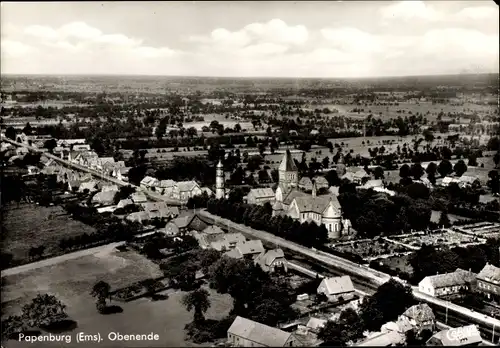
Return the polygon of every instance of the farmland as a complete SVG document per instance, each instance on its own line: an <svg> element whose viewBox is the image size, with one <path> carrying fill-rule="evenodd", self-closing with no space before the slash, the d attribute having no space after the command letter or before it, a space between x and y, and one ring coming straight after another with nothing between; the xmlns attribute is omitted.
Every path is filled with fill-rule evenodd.
<svg viewBox="0 0 500 348"><path fill-rule="evenodd" d="M42 245L46 247L45 252L49 254L59 251L59 242L61 238L79 235L85 233L94 233L93 228L78 221L72 220L66 213L62 207L56 206L44 207L34 204L21 203L18 208L14 203L3 208L3 232L2 237L4 244L4 248L14 255L14 259L21 260L26 259L30 248Z"/></svg>
<svg viewBox="0 0 500 348"><path fill-rule="evenodd" d="M91 347L91 344L77 344L74 338L77 332L95 333L99 332L104 338L100 345L104 347L116 347L116 342L107 341L106 337L109 332L119 332L123 334L146 334L152 332L159 335L159 341L134 342L134 346L162 347L169 346L193 346L193 343L184 342L184 325L191 321L193 314L186 311L179 301L185 293L168 291L168 299L157 301L144 298L126 303L112 301L110 305L116 305L122 308L123 312L109 315L101 315L96 312L94 300L89 293L92 286L99 280L107 281L112 288L121 287L145 279L159 276L161 273L156 265L134 252L120 252L104 248L102 252L37 270L3 278L5 283L3 291L2 304L6 315L19 311L21 305L39 293L52 293L67 305L67 313L77 324L79 330L64 333L74 335L70 346ZM206 317L213 319L221 319L228 314L233 302L228 295L220 295L209 289L211 305ZM19 342L9 341L9 347L26 347ZM51 344L39 343L39 347L47 347ZM138 320L138 318L147 318L150 320Z"/></svg>

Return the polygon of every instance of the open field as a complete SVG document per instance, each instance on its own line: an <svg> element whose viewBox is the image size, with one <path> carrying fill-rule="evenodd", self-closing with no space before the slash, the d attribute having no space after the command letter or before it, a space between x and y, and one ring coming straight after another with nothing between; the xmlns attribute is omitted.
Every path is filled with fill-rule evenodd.
<svg viewBox="0 0 500 348"><path fill-rule="evenodd" d="M422 114L430 121L435 121L438 115L442 110L444 114L451 113L467 113L471 112L484 113L491 113L495 108L488 105L480 105L469 103L465 103L462 105L438 104L433 104L430 102L418 102L420 103L399 102L399 106L369 105L365 106L365 103L359 106L353 105L324 104L316 105L312 105L308 108L312 110L317 108L320 109L326 108L339 110L339 113L329 114L333 116L343 116L355 118L363 118L367 116L371 113L374 117L380 117L384 120L394 118L408 116L410 111L414 114L418 113ZM364 109L364 112L350 112L355 108L359 108ZM405 110L405 113L397 113L398 110Z"/></svg>
<svg viewBox="0 0 500 348"><path fill-rule="evenodd" d="M433 231L429 233L420 233L415 235L409 236L393 236L389 239L415 247L420 247L424 244L429 245L439 245L458 246L471 243L480 243L482 240L476 237L460 233L454 232L448 229L445 229L437 231Z"/></svg>
<svg viewBox="0 0 500 348"><path fill-rule="evenodd" d="M168 300L152 301L146 297L126 303L112 301L109 305L119 305L124 311L120 313L105 315L98 314L94 305L95 301L89 294L91 287L99 280L107 281L113 288L122 287L141 280L161 275L159 267L135 252L106 251L100 254L67 261L60 264L13 276L5 277L2 300L3 309L6 315L18 312L22 305L39 293L52 293L67 305L67 312L71 319L77 322L78 328L65 334L73 335L70 346L93 347L95 343L76 343L75 336L78 332L93 333L100 333L104 340L98 345L104 347L117 347L117 342L107 340L108 332L119 332L123 334L146 334L152 332L160 336L160 341L121 342L118 346L150 347L181 346L192 346L193 344L184 341L184 326L192 320L193 314L186 311L180 302L183 293L170 291ZM207 318L220 319L227 315L232 305L232 299L227 295L220 295L210 290L211 307L207 313ZM30 345L9 340L5 347L26 347ZM50 343L39 343L36 347L51 347Z"/></svg>
<svg viewBox="0 0 500 348"><path fill-rule="evenodd" d="M42 245L46 247L45 253L49 254L60 250L58 246L60 238L95 232L93 228L78 221L72 220L60 206L43 207L35 204L21 203L18 208L15 203L4 207L2 227L3 225L3 231L2 238L5 250L14 255L14 259L23 259L27 257L30 247L36 247Z"/></svg>
<svg viewBox="0 0 500 348"><path fill-rule="evenodd" d="M364 259L368 258L375 257L397 253L409 252L412 250L406 247L381 239L365 241L354 241L347 244L336 245L332 245L332 248L338 251L350 253L358 255Z"/></svg>
<svg viewBox="0 0 500 348"><path fill-rule="evenodd" d="M211 114L207 115L199 115L204 117L204 122L191 122L184 125L185 128L195 127L199 133L203 126L210 126L211 121L217 121L226 128L228 127L232 128L239 123L242 129L247 129L245 130L250 131L255 130L250 122L243 120L235 120L228 118L227 120L224 115L220 114Z"/></svg>
<svg viewBox="0 0 500 348"><path fill-rule="evenodd" d="M500 237L500 224L492 222L481 222L476 224L460 226L453 228L464 233L486 238L496 237L496 238Z"/></svg>

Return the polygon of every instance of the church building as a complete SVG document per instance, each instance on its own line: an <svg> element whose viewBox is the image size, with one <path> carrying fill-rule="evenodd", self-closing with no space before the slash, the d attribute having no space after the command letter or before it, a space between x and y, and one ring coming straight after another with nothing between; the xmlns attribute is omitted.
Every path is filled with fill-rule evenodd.
<svg viewBox="0 0 500 348"><path fill-rule="evenodd" d="M313 193L309 194L299 189L299 180L298 169L293 159L289 150L287 150L281 163L278 169L279 175L279 183L275 195L275 201L273 205L273 216L280 215L286 215L302 223L308 221L312 221L319 225L324 224L331 239L335 239L350 233L350 221L342 218L342 209L336 196L331 194L321 195L317 194L316 182L313 183L312 192Z"/></svg>

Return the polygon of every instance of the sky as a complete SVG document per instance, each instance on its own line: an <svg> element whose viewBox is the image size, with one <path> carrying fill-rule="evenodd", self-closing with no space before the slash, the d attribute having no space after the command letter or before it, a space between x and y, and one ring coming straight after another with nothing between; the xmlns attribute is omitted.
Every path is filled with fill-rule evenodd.
<svg viewBox="0 0 500 348"><path fill-rule="evenodd" d="M408 1L319 1L297 2L278 1L246 2L242 1L206 2L186 1L180 2L79 2L1 3L1 74L95 74L242 77L312 77L339 78L499 72L499 9L493 1Z"/></svg>

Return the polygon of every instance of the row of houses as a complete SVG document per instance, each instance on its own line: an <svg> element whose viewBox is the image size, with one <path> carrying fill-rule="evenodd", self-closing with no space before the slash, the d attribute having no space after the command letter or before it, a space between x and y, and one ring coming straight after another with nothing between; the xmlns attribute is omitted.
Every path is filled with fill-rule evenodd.
<svg viewBox="0 0 500 348"><path fill-rule="evenodd" d="M458 294L464 291L476 291L484 294L489 298L496 299L500 299L500 268L490 264L486 264L478 274L460 269L458 269L454 272L425 277L419 284L419 291L432 296L439 297Z"/></svg>
<svg viewBox="0 0 500 348"><path fill-rule="evenodd" d="M185 203L192 197L206 193L210 196L213 195L213 191L207 187L201 187L195 180L183 181L177 182L173 180L159 180L150 176L144 177L140 183L140 187L146 190L157 192L169 198L175 199Z"/></svg>

